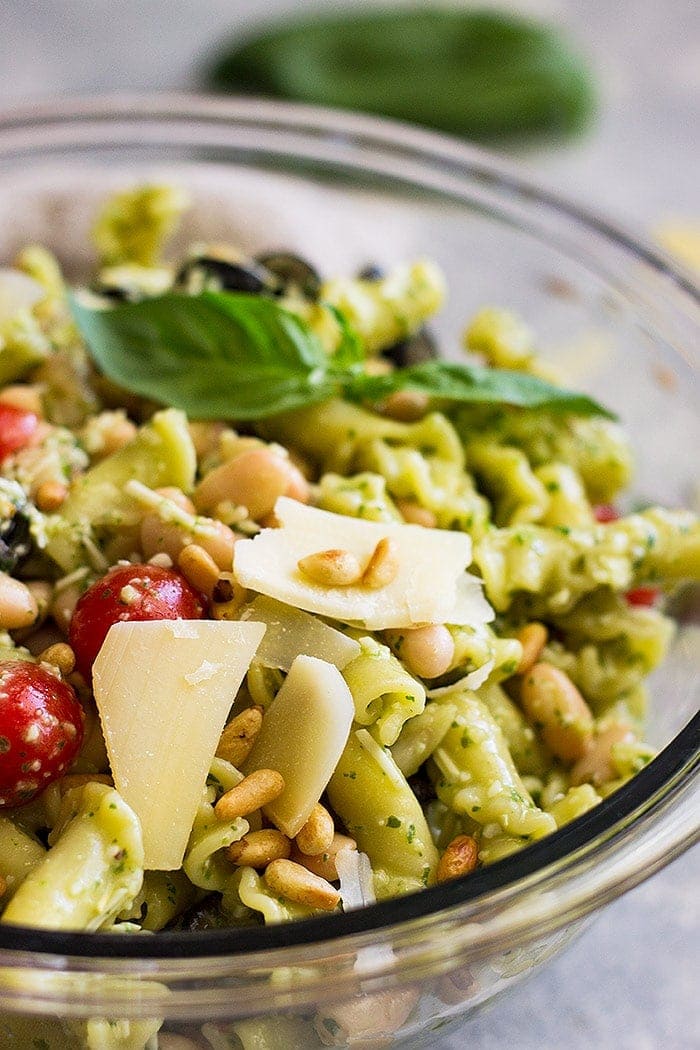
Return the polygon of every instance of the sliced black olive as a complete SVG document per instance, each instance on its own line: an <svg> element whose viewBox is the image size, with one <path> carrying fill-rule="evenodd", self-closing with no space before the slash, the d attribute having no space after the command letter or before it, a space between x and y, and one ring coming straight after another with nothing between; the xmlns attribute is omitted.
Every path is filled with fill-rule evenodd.
<svg viewBox="0 0 700 1050"><path fill-rule="evenodd" d="M422 328L416 333L410 337L397 343L381 352L381 356L393 362L398 367L406 367L437 358L438 351L434 340L426 328Z"/></svg>
<svg viewBox="0 0 700 1050"><path fill-rule="evenodd" d="M381 280L385 275L385 271L379 266L375 264L369 264L361 269L358 273L358 278L362 280L375 282Z"/></svg>
<svg viewBox="0 0 700 1050"><path fill-rule="evenodd" d="M318 298L321 285L321 278L317 270L304 259L294 254L286 252L274 252L256 256L257 262L273 273L286 288L294 286L307 298L314 300Z"/></svg>
<svg viewBox="0 0 700 1050"><path fill-rule="evenodd" d="M222 915L220 906L221 900L220 896L216 894L211 894L192 906L176 918L170 926L171 929L194 931L217 928L230 927L230 925Z"/></svg>
<svg viewBox="0 0 700 1050"><path fill-rule="evenodd" d="M195 294L204 289L242 292L250 294L278 295L281 289L279 280L269 269L252 260L231 261L208 256L202 256L188 260L181 268L176 277L176 286Z"/></svg>
<svg viewBox="0 0 700 1050"><path fill-rule="evenodd" d="M30 552L32 545L29 519L18 509L11 516L0 520L0 571L11 572L27 557Z"/></svg>

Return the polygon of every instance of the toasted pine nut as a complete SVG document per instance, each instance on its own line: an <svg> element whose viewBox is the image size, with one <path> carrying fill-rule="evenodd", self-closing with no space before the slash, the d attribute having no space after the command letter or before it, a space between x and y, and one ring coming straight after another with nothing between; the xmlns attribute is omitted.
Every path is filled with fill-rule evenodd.
<svg viewBox="0 0 700 1050"><path fill-rule="evenodd" d="M424 417L428 409L429 403L428 396L417 391L404 390L396 391L388 396L381 404L380 409L383 415L395 420L408 423L415 422Z"/></svg>
<svg viewBox="0 0 700 1050"><path fill-rule="evenodd" d="M219 574L218 578L212 593L212 602L210 612L213 619L218 620L233 620L238 619L240 610L247 600L248 592L238 581L232 572L224 572Z"/></svg>
<svg viewBox="0 0 700 1050"><path fill-rule="evenodd" d="M316 803L313 808L309 817L296 836L296 845L301 852L306 855L315 855L322 854L330 849L335 833L334 820L322 804Z"/></svg>
<svg viewBox="0 0 700 1050"><path fill-rule="evenodd" d="M457 835L448 845L440 858L437 869L437 882L442 883L471 873L477 867L478 853L478 846L476 840L470 835Z"/></svg>
<svg viewBox="0 0 700 1050"><path fill-rule="evenodd" d="M222 464L206 474L196 489L194 495L194 502L200 511L210 510L222 501L228 501L247 507L250 518L258 520L269 514L280 496L287 495L306 503L309 497L309 487L301 472L284 456L267 447L247 449L233 459Z"/></svg>
<svg viewBox="0 0 700 1050"><path fill-rule="evenodd" d="M591 783L596 787L616 778L616 773L612 764L611 750L614 745L626 740L634 740L634 735L630 727L623 723L614 723L593 736L582 755L574 765L571 771L571 785L579 785L583 783Z"/></svg>
<svg viewBox="0 0 700 1050"><path fill-rule="evenodd" d="M275 770L263 768L255 771L248 775L238 784L222 795L214 807L216 815L221 820L228 821L240 816L244 816L262 807L275 799L283 792L285 785L284 780L280 773Z"/></svg>
<svg viewBox="0 0 700 1050"><path fill-rule="evenodd" d="M0 573L0 629L7 630L17 629L31 626L38 620L39 608L36 600L26 585L5 573Z"/></svg>
<svg viewBox="0 0 700 1050"><path fill-rule="evenodd" d="M182 549L188 545L195 544L204 550L214 561L219 569L230 570L232 565L235 536L228 526L214 519L197 519L203 528L194 530L183 525L164 521L158 513L153 512L144 515L140 528L140 546L145 558L149 559L158 553L167 553L175 563Z"/></svg>
<svg viewBox="0 0 700 1050"><path fill-rule="evenodd" d="M226 855L231 862L239 866L249 866L257 869L266 867L275 860L288 859L291 852L291 843L288 837L276 829L267 828L251 832L229 846L226 851Z"/></svg>
<svg viewBox="0 0 700 1050"><path fill-rule="evenodd" d="M210 597L219 578L219 569L212 557L200 545L192 543L184 547L180 552L177 559L177 565L183 575L193 587Z"/></svg>
<svg viewBox="0 0 700 1050"><path fill-rule="evenodd" d="M223 730L216 752L216 756L224 759L236 767L241 766L250 752L261 727L263 718L263 707L256 705L244 710L231 721Z"/></svg>
<svg viewBox="0 0 700 1050"><path fill-rule="evenodd" d="M385 636L395 653L405 664L409 671L419 677L430 679L442 675L449 669L454 658L455 650L454 641L448 629L443 625L433 624L418 628L386 631Z"/></svg>
<svg viewBox="0 0 700 1050"><path fill-rule="evenodd" d="M526 674L538 660L547 641L548 631L544 624L534 620L520 628L515 636L522 646L522 655L515 674Z"/></svg>
<svg viewBox="0 0 700 1050"><path fill-rule="evenodd" d="M374 589L381 588L391 583L396 577L399 568L398 551L396 543L391 537L384 537L377 544L362 577L362 584Z"/></svg>
<svg viewBox="0 0 700 1050"><path fill-rule="evenodd" d="M291 859L305 867L311 872L331 882L338 880L338 874L336 866L336 856L343 849L357 850L357 843L350 837L336 832L328 849L316 855L309 855L302 853L295 842L292 852Z"/></svg>
<svg viewBox="0 0 700 1050"><path fill-rule="evenodd" d="M359 582L361 575L361 568L358 560L352 552L341 549L330 549L311 554L299 560L298 567L302 573L314 582L328 587L348 586Z"/></svg>
<svg viewBox="0 0 700 1050"><path fill-rule="evenodd" d="M433 512L413 501L409 500L396 500L396 504L402 516L407 523L414 524L429 528L435 528L437 525L437 517Z"/></svg>
<svg viewBox="0 0 700 1050"><path fill-rule="evenodd" d="M45 513L51 513L55 511L64 503L68 493L68 487L60 481L50 479L40 483L35 494L35 501L39 510Z"/></svg>
<svg viewBox="0 0 700 1050"><path fill-rule="evenodd" d="M264 877L270 889L276 894L294 902L328 911L334 910L340 901L340 893L329 883L293 861L282 859L271 862L265 870Z"/></svg>
<svg viewBox="0 0 700 1050"><path fill-rule="evenodd" d="M40 662L45 662L57 667L64 677L71 674L75 668L75 655L71 647L67 643L58 642L49 646L39 654L38 658Z"/></svg>
<svg viewBox="0 0 700 1050"><path fill-rule="evenodd" d="M558 758L571 763L582 757L592 737L594 721L590 709L578 689L565 673L549 663L539 661L522 678L521 699L526 715L536 729L540 729L544 741Z"/></svg>
<svg viewBox="0 0 700 1050"><path fill-rule="evenodd" d="M42 386L17 384L4 387L0 392L0 403L9 405L33 413L41 419L43 415L43 407L41 393Z"/></svg>

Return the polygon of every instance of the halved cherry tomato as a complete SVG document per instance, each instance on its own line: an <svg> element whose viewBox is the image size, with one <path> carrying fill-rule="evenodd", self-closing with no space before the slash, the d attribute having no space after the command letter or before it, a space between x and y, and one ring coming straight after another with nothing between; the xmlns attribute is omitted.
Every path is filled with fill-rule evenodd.
<svg viewBox="0 0 700 1050"><path fill-rule="evenodd" d="M607 523L618 520L620 516L615 507L610 504L601 504L593 506L593 513L596 521L600 523Z"/></svg>
<svg viewBox="0 0 700 1050"><path fill-rule="evenodd" d="M64 774L79 752L83 737L83 710L72 687L43 666L23 661L7 661L0 664L0 806L7 807L22 805Z"/></svg>
<svg viewBox="0 0 700 1050"><path fill-rule="evenodd" d="M21 409L13 405L0 403L0 460L27 445L37 429L40 421L35 413Z"/></svg>
<svg viewBox="0 0 700 1050"><path fill-rule="evenodd" d="M95 659L111 626L120 621L170 620L177 619L200 619L205 613L205 600L178 572L150 564L118 566L95 583L82 595L77 604L69 627L69 639L76 656L76 667L88 680Z"/></svg>
<svg viewBox="0 0 700 1050"><path fill-rule="evenodd" d="M625 596L628 603L633 606L650 607L655 605L660 595L659 588L651 586L640 586L627 592Z"/></svg>

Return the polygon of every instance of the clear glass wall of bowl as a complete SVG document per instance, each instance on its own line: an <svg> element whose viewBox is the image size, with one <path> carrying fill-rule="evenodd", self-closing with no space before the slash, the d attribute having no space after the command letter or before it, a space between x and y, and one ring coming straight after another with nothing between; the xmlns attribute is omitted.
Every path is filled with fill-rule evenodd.
<svg viewBox="0 0 700 1050"><path fill-rule="evenodd" d="M617 411L633 438L638 470L631 500L686 505L696 496L700 417L697 340L700 314L696 292L665 262L600 220L560 204L484 153L439 137L360 118L258 103L164 100L78 103L0 120L0 255L4 261L27 242L42 242L57 251L70 275L78 277L90 263L88 230L96 205L113 189L152 179L173 181L189 190L194 205L179 236L180 248L194 241L232 241L251 251L280 248L298 251L329 274L429 255L445 270L451 295L436 330L446 354L459 357L464 322L481 304L503 304L522 313L538 334L543 352L565 383L589 391ZM362 911L285 927L128 937L53 934L0 927L0 1041L4 1047L67 1049L99 1046L190 1050L194 1047L292 1050L322 1045L429 1046L430 1034L507 989L562 949L596 910L673 858L698 835L697 798L699 649L696 626L682 624L662 678L655 682L650 738L663 752L631 785L555 835L469 879Z"/></svg>

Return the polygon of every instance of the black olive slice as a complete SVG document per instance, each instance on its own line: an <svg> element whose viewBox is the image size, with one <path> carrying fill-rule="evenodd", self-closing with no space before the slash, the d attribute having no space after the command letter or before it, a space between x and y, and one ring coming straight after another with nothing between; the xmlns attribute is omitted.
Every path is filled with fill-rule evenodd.
<svg viewBox="0 0 700 1050"><path fill-rule="evenodd" d="M425 361L434 359L438 357L438 351L434 339L426 328L422 328L417 332L408 338L397 343L381 351L381 356L391 361L398 367L408 367Z"/></svg>
<svg viewBox="0 0 700 1050"><path fill-rule="evenodd" d="M278 278L282 285L287 287L294 286L307 298L315 300L319 295L321 284L321 278L318 272L312 265L302 258L292 253L279 251L260 255L256 257L257 262L273 273Z"/></svg>

